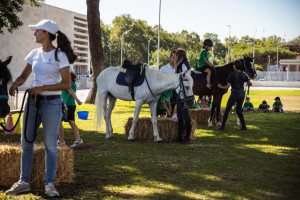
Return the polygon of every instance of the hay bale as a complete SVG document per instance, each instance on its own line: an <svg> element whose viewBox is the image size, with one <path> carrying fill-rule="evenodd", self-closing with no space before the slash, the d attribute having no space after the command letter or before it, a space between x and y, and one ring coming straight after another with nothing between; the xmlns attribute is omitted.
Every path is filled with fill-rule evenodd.
<svg viewBox="0 0 300 200"><path fill-rule="evenodd" d="M208 124L208 120L210 116L211 110L210 108L200 108L198 109L190 109L189 111L191 119L195 120L196 124ZM222 121L223 113L224 115L224 110L220 110L220 114L219 118L221 122ZM216 118L216 110L213 117L213 124L217 123L216 122L215 120Z"/></svg>
<svg viewBox="0 0 300 200"><path fill-rule="evenodd" d="M165 141L170 142L178 137L178 120L176 119L164 118L157 118L157 124L159 136ZM134 138L137 140L143 140L145 141L154 140L153 131L152 121L151 118L139 118L136 125L134 132ZM125 126L125 134L128 139L130 129L132 125L132 122L133 118L129 118ZM193 138L196 126L196 124L194 120L193 119L191 123L192 127L191 134L191 138Z"/></svg>
<svg viewBox="0 0 300 200"><path fill-rule="evenodd" d="M21 154L22 151L21 146L4 144L1 144L0 149L0 185L10 187L14 183L18 181L20 176ZM58 147L58 159L56 176L54 184L58 185L63 182L72 182L74 176L73 163L74 159L73 150L68 147L64 146L65 147ZM39 189L44 188L45 184L44 178L45 168L45 151L44 146L40 145L35 145L34 152L34 157L30 184L31 188L35 189Z"/></svg>

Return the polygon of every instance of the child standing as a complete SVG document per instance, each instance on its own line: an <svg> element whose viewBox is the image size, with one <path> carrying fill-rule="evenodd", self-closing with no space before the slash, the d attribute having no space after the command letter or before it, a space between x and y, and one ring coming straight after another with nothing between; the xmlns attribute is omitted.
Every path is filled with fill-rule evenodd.
<svg viewBox="0 0 300 200"><path fill-rule="evenodd" d="M276 101L273 103L273 112L281 112L282 114L283 111L282 106L283 108L283 104L281 102L280 97L276 97L274 100Z"/></svg>
<svg viewBox="0 0 300 200"><path fill-rule="evenodd" d="M253 112L254 111L254 107L252 103L250 101L250 97L248 97L247 96L246 101L243 106L243 111L248 112Z"/></svg>
<svg viewBox="0 0 300 200"><path fill-rule="evenodd" d="M203 49L201 53L200 52L199 67L199 71L203 72L202 73L206 72L207 74L207 82L206 87L210 89L211 89L212 84L211 83L211 68L215 66L213 64L209 62L209 52L214 45L213 41L209 39L206 39L203 44Z"/></svg>
<svg viewBox="0 0 300 200"><path fill-rule="evenodd" d="M77 88L76 83L75 85L76 78L76 74L73 72L71 72L71 88L67 90L63 90L61 93L61 96L63 100L66 104L68 108L67 115L68 121L71 127L73 132L74 132L75 140L74 144L69 147L73 148L83 143L83 141L80 137L79 134L79 130L76 124L75 123L75 112L76 108L75 99L78 105L79 105L83 104L82 103L77 97L75 93ZM59 131L59 137L58 142L57 140L58 145L65 145L64 136L64 129L62 125L63 124L60 124Z"/></svg>

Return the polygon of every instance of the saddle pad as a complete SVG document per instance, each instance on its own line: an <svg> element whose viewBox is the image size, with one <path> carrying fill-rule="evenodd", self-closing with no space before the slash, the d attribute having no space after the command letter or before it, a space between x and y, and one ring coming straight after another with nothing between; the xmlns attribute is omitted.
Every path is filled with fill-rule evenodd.
<svg viewBox="0 0 300 200"><path fill-rule="evenodd" d="M128 85L125 81L125 74L127 73L120 72L119 73L116 79L116 83L123 86L128 86ZM145 77L145 68L142 73L138 78L133 84L134 87L140 86L144 81Z"/></svg>
<svg viewBox="0 0 300 200"><path fill-rule="evenodd" d="M207 74L205 73L197 73L193 72L193 80L199 82L206 82Z"/></svg>

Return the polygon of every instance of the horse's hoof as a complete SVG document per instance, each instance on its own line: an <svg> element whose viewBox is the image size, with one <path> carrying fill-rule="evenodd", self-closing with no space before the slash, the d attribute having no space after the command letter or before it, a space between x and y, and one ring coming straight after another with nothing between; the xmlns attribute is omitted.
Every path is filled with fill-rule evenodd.
<svg viewBox="0 0 300 200"><path fill-rule="evenodd" d="M135 142L135 139L128 139L129 142Z"/></svg>
<svg viewBox="0 0 300 200"><path fill-rule="evenodd" d="M163 140L157 140L156 143L163 143Z"/></svg>
<svg viewBox="0 0 300 200"><path fill-rule="evenodd" d="M109 140L113 139L113 136L109 136L111 137L108 137L105 139Z"/></svg>

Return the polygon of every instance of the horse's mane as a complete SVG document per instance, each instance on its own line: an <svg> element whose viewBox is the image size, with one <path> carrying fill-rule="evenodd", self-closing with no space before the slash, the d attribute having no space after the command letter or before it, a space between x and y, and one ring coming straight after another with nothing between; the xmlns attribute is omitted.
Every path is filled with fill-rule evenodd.
<svg viewBox="0 0 300 200"><path fill-rule="evenodd" d="M233 66L233 62L232 62L230 63L229 63L223 66L217 67L215 67L216 75L217 82L223 84L223 85L226 84L226 81L229 74L234 71Z"/></svg>
<svg viewBox="0 0 300 200"><path fill-rule="evenodd" d="M158 71L160 70L153 69L147 66L146 67L147 73L149 73L153 74L156 78L157 82L158 81L170 80L177 79L177 75L176 77L175 74L164 72Z"/></svg>
<svg viewBox="0 0 300 200"><path fill-rule="evenodd" d="M1 60L0 61L0 80L2 80L2 84L7 84L12 81L12 76L7 66L8 65L3 64Z"/></svg>

